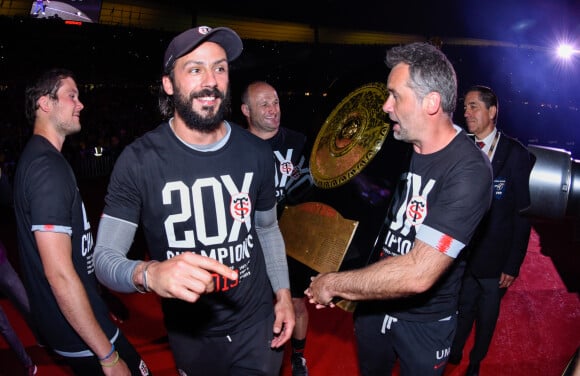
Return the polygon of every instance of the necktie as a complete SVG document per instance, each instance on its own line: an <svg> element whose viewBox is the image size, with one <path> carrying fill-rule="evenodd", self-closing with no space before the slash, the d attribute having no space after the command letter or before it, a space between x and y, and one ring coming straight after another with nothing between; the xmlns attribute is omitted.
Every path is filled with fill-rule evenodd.
<svg viewBox="0 0 580 376"><path fill-rule="evenodd" d="M483 148L485 145L486 144L482 141L476 141L476 143L479 147L479 148L483 149Z"/></svg>

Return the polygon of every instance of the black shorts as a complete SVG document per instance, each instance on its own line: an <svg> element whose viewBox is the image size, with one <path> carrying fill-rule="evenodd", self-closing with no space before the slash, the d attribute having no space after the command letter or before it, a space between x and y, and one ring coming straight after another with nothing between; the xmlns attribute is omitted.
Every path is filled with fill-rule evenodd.
<svg viewBox="0 0 580 376"><path fill-rule="evenodd" d="M315 276L319 273L293 258L289 256L287 258L288 262L289 276L290 281L291 293L292 298L296 298L305 297L304 291L309 287L311 281L311 277Z"/></svg>
<svg viewBox="0 0 580 376"><path fill-rule="evenodd" d="M373 313L366 313L360 314L356 311L354 320L360 372L362 376L381 375L390 374L398 359L400 363L400 375L422 375L439 376L443 375L448 358L457 323L457 315L453 314L438 320L428 322L408 321L383 314Z"/></svg>
<svg viewBox="0 0 580 376"><path fill-rule="evenodd" d="M251 327L220 336L193 336L176 332L168 331L169 342L178 370L182 370L188 375L237 376L260 375L276 375L280 373L284 352L284 347L277 349L271 349L273 334L274 312Z"/></svg>

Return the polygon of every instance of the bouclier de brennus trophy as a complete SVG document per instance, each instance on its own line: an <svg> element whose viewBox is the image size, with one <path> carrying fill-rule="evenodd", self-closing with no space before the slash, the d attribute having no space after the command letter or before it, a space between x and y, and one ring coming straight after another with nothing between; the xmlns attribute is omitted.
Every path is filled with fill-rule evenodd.
<svg viewBox="0 0 580 376"><path fill-rule="evenodd" d="M387 95L386 86L380 83L370 83L356 89L349 94L337 105L324 122L314 143L310 158L310 172L316 186L324 190L331 190L347 184L361 172L380 151L391 128L388 117L382 110ZM280 225L285 241L287 254L297 260L318 272L332 272L340 269L359 224L359 220L345 218L330 205L320 202L307 202L300 204L286 207L280 219ZM357 303L343 300L336 304L341 308L351 313L354 309Z"/></svg>

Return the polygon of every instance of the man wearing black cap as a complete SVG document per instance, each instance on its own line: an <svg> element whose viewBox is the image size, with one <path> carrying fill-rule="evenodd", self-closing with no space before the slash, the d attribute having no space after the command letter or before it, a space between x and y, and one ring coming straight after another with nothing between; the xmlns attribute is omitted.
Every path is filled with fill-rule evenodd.
<svg viewBox="0 0 580 376"><path fill-rule="evenodd" d="M277 223L275 188L273 173L274 163L269 145L243 129L224 120L230 105L229 80L229 63L241 54L243 47L240 38L233 30L222 27L213 29L205 26L188 30L172 39L165 53L159 104L161 112L168 120L126 147L117 161L110 180L104 211L100 222L95 253L96 274L101 282L112 289L123 292L154 292L161 296L164 320L175 361L181 375L279 375L283 356L283 345L290 338L295 322L290 293L284 243ZM139 222L143 226L151 261L130 260L126 257Z"/></svg>

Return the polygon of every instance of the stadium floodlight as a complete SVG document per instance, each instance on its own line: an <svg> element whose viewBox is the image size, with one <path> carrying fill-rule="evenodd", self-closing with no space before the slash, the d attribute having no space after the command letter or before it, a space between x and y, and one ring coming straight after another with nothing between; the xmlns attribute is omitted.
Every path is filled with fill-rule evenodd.
<svg viewBox="0 0 580 376"><path fill-rule="evenodd" d="M556 50L558 58L559 57L565 59L569 59L575 55L580 54L580 50L574 48L574 46L570 44L564 43L558 46Z"/></svg>

